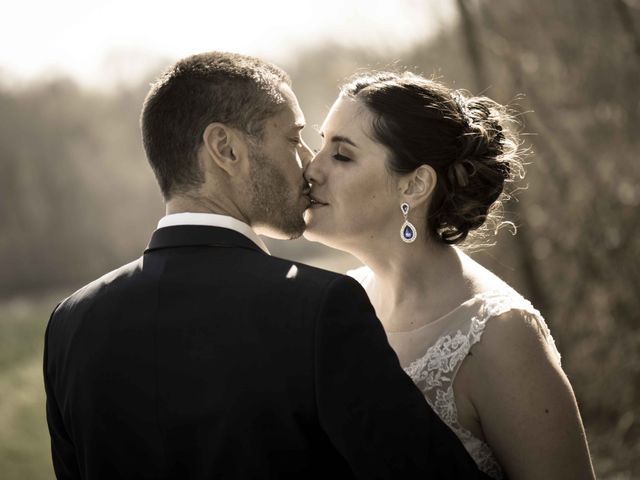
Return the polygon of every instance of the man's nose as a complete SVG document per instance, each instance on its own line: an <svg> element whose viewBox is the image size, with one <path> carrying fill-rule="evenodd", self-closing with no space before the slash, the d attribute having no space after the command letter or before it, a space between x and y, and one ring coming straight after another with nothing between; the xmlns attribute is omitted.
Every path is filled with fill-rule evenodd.
<svg viewBox="0 0 640 480"><path fill-rule="evenodd" d="M320 175L320 163L316 153L310 151L311 155L309 162L306 166L303 171L303 176L308 183L313 184L317 184Z"/></svg>
<svg viewBox="0 0 640 480"><path fill-rule="evenodd" d="M302 140L301 145L298 149L298 154L300 158L303 171L306 170L312 159L314 155L313 151L309 148L307 144Z"/></svg>

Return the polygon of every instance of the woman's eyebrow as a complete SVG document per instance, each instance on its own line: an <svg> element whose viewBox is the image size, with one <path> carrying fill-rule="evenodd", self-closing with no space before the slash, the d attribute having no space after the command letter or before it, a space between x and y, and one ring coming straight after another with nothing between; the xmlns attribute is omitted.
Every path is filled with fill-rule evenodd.
<svg viewBox="0 0 640 480"><path fill-rule="evenodd" d="M348 137L340 135L335 135L331 137L330 142L335 143L346 143L353 146L354 147L358 148L357 144L354 142ZM323 139L324 137L324 133L320 131L320 135Z"/></svg>

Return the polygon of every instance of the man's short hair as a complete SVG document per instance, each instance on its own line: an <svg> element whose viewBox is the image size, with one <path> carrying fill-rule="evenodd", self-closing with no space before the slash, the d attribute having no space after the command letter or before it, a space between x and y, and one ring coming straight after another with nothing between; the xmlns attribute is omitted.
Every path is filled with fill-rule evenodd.
<svg viewBox="0 0 640 480"><path fill-rule="evenodd" d="M198 164L197 153L203 141L201 136L209 123L219 122L238 129L257 141L261 139L266 120L279 111L285 101L279 89L281 83L292 84L289 76L280 68L257 58L233 53L209 52L188 57L179 61L167 70L153 83L144 103L141 115L141 126L143 142L147 157L159 183L163 196L167 199L177 193L183 193L203 183L205 177Z"/></svg>

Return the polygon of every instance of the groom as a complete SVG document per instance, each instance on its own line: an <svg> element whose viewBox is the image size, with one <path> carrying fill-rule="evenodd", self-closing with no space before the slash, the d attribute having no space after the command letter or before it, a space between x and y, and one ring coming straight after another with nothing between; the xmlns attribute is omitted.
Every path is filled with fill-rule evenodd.
<svg viewBox="0 0 640 480"><path fill-rule="evenodd" d="M256 232L283 238L299 237L305 228L303 213L310 204L301 168L309 162L311 155L299 136L305 121L285 72L253 57L213 52L190 57L177 62L152 87L144 103L141 120L144 147L166 202L167 216L161 219L143 256L80 289L55 308L46 332L44 366L48 422L57 479L172 479L483 478L456 437L428 407L419 391L402 371L363 289L348 277L272 257Z"/></svg>

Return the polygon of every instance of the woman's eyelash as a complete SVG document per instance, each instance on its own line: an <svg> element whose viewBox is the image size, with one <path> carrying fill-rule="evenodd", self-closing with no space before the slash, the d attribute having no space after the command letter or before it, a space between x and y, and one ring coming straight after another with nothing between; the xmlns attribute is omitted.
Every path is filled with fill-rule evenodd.
<svg viewBox="0 0 640 480"><path fill-rule="evenodd" d="M345 156L338 153L337 153L333 155L333 158L339 161L346 162L351 160L351 159Z"/></svg>

